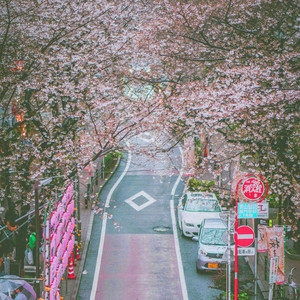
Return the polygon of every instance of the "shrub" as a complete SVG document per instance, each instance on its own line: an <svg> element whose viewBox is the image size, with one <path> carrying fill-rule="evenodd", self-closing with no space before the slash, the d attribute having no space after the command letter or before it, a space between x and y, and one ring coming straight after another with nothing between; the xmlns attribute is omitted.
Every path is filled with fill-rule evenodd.
<svg viewBox="0 0 300 300"><path fill-rule="evenodd" d="M195 192L199 191L204 192L212 192L215 187L215 181L201 181L197 179L193 178L191 178L188 183L188 191Z"/></svg>

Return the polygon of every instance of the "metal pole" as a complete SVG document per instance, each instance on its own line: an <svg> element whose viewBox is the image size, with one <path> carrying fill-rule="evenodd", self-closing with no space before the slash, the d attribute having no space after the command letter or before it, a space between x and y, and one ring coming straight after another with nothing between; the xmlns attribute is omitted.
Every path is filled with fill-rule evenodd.
<svg viewBox="0 0 300 300"><path fill-rule="evenodd" d="M103 156L102 162L103 176L103 180L105 177L105 169L104 171L105 167L105 156Z"/></svg>
<svg viewBox="0 0 300 300"><path fill-rule="evenodd" d="M228 264L226 264L226 300L230 300L228 298Z"/></svg>
<svg viewBox="0 0 300 300"><path fill-rule="evenodd" d="M257 222L258 221L254 220L254 225L255 231L254 229L255 235L255 239L254 243L255 247L254 264L254 296L254 300L257 300L257 262L258 258L257 249L257 245L258 241L257 236L257 226L258 228Z"/></svg>
<svg viewBox="0 0 300 300"><path fill-rule="evenodd" d="M238 300L238 266L238 254L237 256L238 249L237 232L238 228L237 213L237 202L236 204L236 212L235 229L235 235L234 233L235 241L235 268L234 289L234 300Z"/></svg>
<svg viewBox="0 0 300 300"><path fill-rule="evenodd" d="M238 189L239 185L242 180L243 179L240 179L236 187L236 196L235 203L236 205L235 228L234 238L235 242L235 269L234 288L234 300L238 300L238 253L237 255L238 249L238 239L237 235L238 225Z"/></svg>
<svg viewBox="0 0 300 300"><path fill-rule="evenodd" d="M36 278L40 277L39 276L39 204L38 200L39 196L38 195L38 191L39 181L37 180L34 185L35 195L35 224L36 238L36 242L35 246L36 250L35 256L36 254ZM38 288L37 294L39 297L39 286Z"/></svg>
<svg viewBox="0 0 300 300"><path fill-rule="evenodd" d="M80 225L81 225L80 212L80 199L81 201L80 196L80 179L78 174L77 173L76 179L76 183L75 187L76 186L77 195L76 199L77 197L77 219ZM80 228L79 228L80 230L82 229Z"/></svg>
<svg viewBox="0 0 300 300"><path fill-rule="evenodd" d="M76 181L76 185L75 185L77 193L76 197L77 199L77 212L76 210L77 216L77 222L79 235L77 235L77 241L78 243L77 248L79 244L80 248L81 246L81 225L80 208L80 178L77 172Z"/></svg>
<svg viewBox="0 0 300 300"><path fill-rule="evenodd" d="M231 298L231 252L231 247L230 243L231 241L230 236L231 231L230 220L230 214L229 212L228 219L228 251L228 300L232 299Z"/></svg>
<svg viewBox="0 0 300 300"><path fill-rule="evenodd" d="M270 284L269 287L269 295L268 300L272 300L273 296L273 284Z"/></svg>
<svg viewBox="0 0 300 300"><path fill-rule="evenodd" d="M254 294L254 299L257 300L257 238L255 238L255 252L254 261L255 259L254 264L254 292L255 296Z"/></svg>

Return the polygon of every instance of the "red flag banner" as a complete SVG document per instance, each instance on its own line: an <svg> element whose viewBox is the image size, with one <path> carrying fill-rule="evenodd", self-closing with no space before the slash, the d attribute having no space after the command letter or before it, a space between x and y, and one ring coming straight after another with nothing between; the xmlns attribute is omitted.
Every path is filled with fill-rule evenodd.
<svg viewBox="0 0 300 300"><path fill-rule="evenodd" d="M277 256L279 257L279 261L277 277L276 284L283 284L285 280L284 269L284 240L285 234L284 227L280 226L275 226L270 228L266 228L267 237L268 249L268 253L269 259L270 259Z"/></svg>

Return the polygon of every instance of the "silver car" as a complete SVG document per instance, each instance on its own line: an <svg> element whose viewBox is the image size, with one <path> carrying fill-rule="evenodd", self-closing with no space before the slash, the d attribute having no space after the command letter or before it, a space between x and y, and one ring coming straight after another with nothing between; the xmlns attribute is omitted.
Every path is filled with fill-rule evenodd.
<svg viewBox="0 0 300 300"><path fill-rule="evenodd" d="M228 247L228 245L223 241L224 235L227 231L227 227L224 223L220 218L216 219L204 219L201 224L199 233L198 238L192 238L198 241L198 255L196 264L196 268L199 273L202 270L218 270L225 269L227 260L223 259L223 256ZM230 247L231 247L231 253L234 254L234 243L232 243ZM234 255L232 255L231 260L232 265L234 261Z"/></svg>

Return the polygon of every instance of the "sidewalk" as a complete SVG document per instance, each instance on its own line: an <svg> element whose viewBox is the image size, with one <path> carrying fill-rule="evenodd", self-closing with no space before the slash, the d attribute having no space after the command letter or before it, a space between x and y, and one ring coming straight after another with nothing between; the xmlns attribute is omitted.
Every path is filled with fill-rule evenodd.
<svg viewBox="0 0 300 300"><path fill-rule="evenodd" d="M258 287L261 291L263 295L264 299L268 299L269 293L268 273L265 272L265 268L267 256L267 252L260 252L258 255L257 276L258 274ZM289 258L286 253L285 256L285 275L287 279L288 274L293 267L297 268L293 272L294 276L294 281L298 284L300 284L300 260L296 260ZM248 263L253 273L254 273L254 256L249 256L246 260Z"/></svg>
<svg viewBox="0 0 300 300"><path fill-rule="evenodd" d="M61 284L60 289L62 298L65 300L75 300L80 282L82 274L84 271L84 267L86 255L88 248L90 236L91 233L94 215L93 202L98 202L98 195L101 191L101 190L108 181L118 167L119 166L120 158L119 158L112 172L104 179L98 177L98 184L95 183L92 188L91 198L87 209L85 202L85 194L87 190L87 185L90 181L91 178L87 171L83 171L80 178L80 211L81 233L81 238L80 261L75 259L74 274L76 278L72 280L67 278L68 272L68 267Z"/></svg>
<svg viewBox="0 0 300 300"><path fill-rule="evenodd" d="M64 277L61 283L61 296L66 300L76 299L76 295L77 291L80 281L83 270L85 258L89 242L89 238L93 220L93 201L97 200L98 193L101 187L104 183L106 179L98 178L98 184L93 186L93 187L89 203L87 209L85 202L85 194L87 190L87 186L91 179L91 176L89 175L89 171L82 171L80 179L80 187L79 191L80 195L80 212L81 234L81 248L79 252L80 260L75 260L74 272L76 279L67 279L68 271L68 267Z"/></svg>

